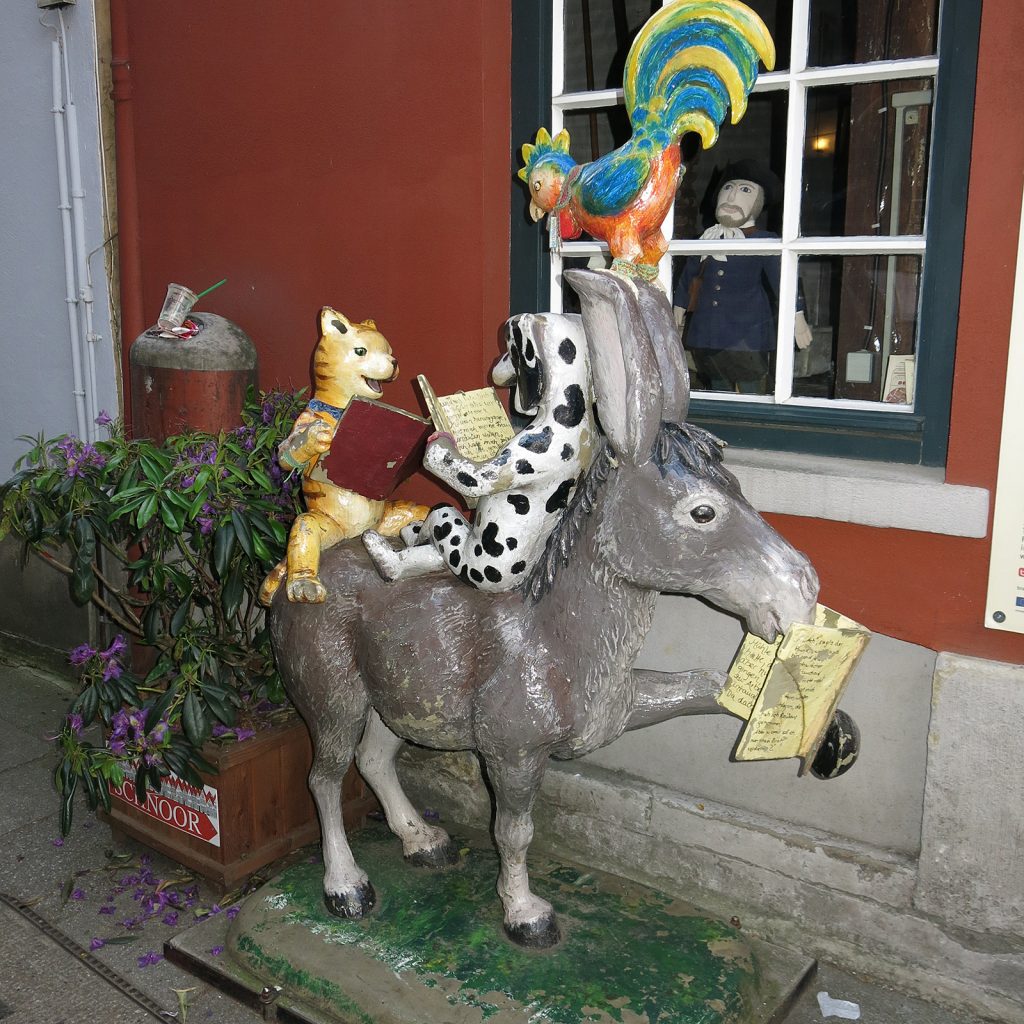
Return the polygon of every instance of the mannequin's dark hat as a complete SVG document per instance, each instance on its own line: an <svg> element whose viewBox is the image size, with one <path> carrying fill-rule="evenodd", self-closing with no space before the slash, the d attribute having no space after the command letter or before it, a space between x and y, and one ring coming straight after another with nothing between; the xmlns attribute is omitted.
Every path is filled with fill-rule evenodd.
<svg viewBox="0 0 1024 1024"><path fill-rule="evenodd" d="M716 190L729 181L739 179L751 181L759 185L764 189L766 206L774 205L782 198L782 184L779 178L772 172L768 166L758 161L749 159L744 159L728 164L717 177Z"/></svg>

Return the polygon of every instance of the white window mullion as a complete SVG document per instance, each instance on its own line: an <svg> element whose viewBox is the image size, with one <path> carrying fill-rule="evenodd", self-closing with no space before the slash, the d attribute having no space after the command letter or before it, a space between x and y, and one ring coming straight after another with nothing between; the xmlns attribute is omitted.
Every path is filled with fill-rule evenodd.
<svg viewBox="0 0 1024 1024"><path fill-rule="evenodd" d="M552 71L551 92L552 98L561 95L564 90L565 58L564 17L564 0L552 0ZM556 246L558 215L552 211L547 221L550 255L549 309L554 312L562 312L562 288L563 256L560 250L560 239ZM552 99L550 132L553 138L564 126L563 109Z"/></svg>
<svg viewBox="0 0 1024 1024"><path fill-rule="evenodd" d="M786 161L783 194L782 253L780 263L777 348L775 374L775 400L783 404L792 398L793 381L795 312L798 288L798 257L790 246L799 239L804 145L807 101L806 89L798 77L807 67L809 20L809 0L794 0L788 95Z"/></svg>

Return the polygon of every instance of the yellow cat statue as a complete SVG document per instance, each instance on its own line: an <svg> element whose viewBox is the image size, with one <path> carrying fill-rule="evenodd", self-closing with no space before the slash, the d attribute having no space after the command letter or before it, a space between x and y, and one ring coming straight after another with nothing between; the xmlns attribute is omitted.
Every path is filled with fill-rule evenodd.
<svg viewBox="0 0 1024 1024"><path fill-rule="evenodd" d="M290 532L286 558L266 576L259 593L260 603L268 607L283 581L289 601L314 604L324 602L327 593L318 576L321 552L341 541L361 535L368 528L386 536L395 536L406 526L427 518L429 507L406 501L372 500L330 482L319 463L322 456L329 451L341 414L353 397L380 400L384 384L398 378L398 363L387 340L372 321L353 322L333 308L325 307L319 313L319 339L313 358L315 394L278 448L278 457L283 469L301 472L306 512L295 519Z"/></svg>

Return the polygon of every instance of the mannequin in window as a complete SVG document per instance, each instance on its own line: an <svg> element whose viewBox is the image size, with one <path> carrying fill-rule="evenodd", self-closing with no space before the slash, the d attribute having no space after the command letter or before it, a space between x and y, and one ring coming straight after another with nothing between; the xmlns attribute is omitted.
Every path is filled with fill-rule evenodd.
<svg viewBox="0 0 1024 1024"><path fill-rule="evenodd" d="M781 259L774 255L689 256L674 292L674 305L685 312L684 344L706 389L751 394L767 394L772 388L772 359L776 345L776 315ZM779 181L769 169L750 159L728 165L721 175L715 203L715 223L702 234L703 239L777 238L773 233L756 227L756 221L767 203L777 202L781 190ZM804 314L802 300L798 299L794 341L798 348L805 348L811 342L811 331Z"/></svg>

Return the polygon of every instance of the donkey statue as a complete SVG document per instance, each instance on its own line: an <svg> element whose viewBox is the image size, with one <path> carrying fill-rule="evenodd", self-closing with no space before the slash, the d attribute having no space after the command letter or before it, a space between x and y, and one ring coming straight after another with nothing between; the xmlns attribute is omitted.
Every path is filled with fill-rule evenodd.
<svg viewBox="0 0 1024 1024"><path fill-rule="evenodd" d="M549 758L578 758L629 731L677 716L722 712L715 700L727 677L720 671L655 672L631 667L650 627L659 592L694 593L743 618L751 631L770 641L795 621L810 621L818 592L817 576L806 558L777 534L742 497L736 480L722 467L719 441L684 421L689 399L688 379L667 299L657 288L605 271L567 271L565 275L580 296L603 439L537 567L518 590L495 593L472 589L446 571L390 583L381 580L359 541L342 544L325 555L321 572L329 595L326 604L311 607L276 599L270 614L274 644L287 690L310 728L315 751L310 783L322 825L325 903L339 917L361 917L376 903L372 885L350 853L339 804L342 779L354 756L412 865L441 867L458 859L448 834L424 821L400 788L393 761L405 741L440 750L476 750L482 758L495 798L494 838L501 858L498 884L507 935L521 945L543 948L557 943L559 931L552 905L531 892L525 858L534 832L531 811Z"/></svg>

